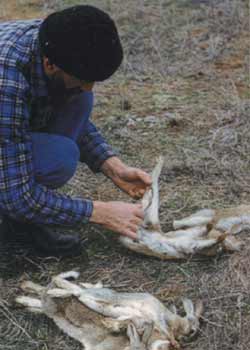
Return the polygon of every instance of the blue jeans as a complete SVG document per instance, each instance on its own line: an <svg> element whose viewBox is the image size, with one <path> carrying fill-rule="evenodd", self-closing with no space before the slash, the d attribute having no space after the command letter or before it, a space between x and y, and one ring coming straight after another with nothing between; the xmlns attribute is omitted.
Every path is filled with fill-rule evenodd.
<svg viewBox="0 0 250 350"><path fill-rule="evenodd" d="M32 132L33 154L36 181L41 184L53 189L58 188L65 184L74 174L80 157L80 152L78 144L79 137L83 132L86 124L90 116L93 106L93 92L83 92L73 97L62 107L54 111L54 115L53 122L52 120L43 132Z"/></svg>

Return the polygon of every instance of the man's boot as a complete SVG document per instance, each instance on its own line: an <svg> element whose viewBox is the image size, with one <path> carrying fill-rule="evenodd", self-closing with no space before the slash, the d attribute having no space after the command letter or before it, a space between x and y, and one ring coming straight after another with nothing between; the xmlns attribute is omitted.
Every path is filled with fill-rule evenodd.
<svg viewBox="0 0 250 350"><path fill-rule="evenodd" d="M69 257L78 256L82 254L86 255L81 238L79 234L71 234L59 231L51 227L39 225L31 223L26 223L17 221L6 216L4 216L2 222L0 230L1 240L15 247L24 249L24 247L34 249L35 253L40 256L46 256Z"/></svg>

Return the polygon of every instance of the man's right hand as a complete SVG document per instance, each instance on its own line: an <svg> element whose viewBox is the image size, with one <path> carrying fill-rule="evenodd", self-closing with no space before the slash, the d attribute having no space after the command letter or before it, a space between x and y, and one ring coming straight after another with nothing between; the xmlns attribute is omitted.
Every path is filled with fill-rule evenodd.
<svg viewBox="0 0 250 350"><path fill-rule="evenodd" d="M143 223L144 213L141 204L131 204L117 201L107 202L93 201L93 210L92 215L90 218L90 222L91 222L103 225L104 227L113 231L119 234L135 239L137 238L137 232L139 228Z"/></svg>

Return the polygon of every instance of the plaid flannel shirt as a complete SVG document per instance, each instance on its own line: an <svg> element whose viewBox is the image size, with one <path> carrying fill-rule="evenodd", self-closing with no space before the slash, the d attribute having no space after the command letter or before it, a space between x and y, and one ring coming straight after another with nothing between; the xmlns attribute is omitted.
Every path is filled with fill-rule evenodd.
<svg viewBox="0 0 250 350"><path fill-rule="evenodd" d="M0 23L0 211L14 218L22 220L28 220L35 223L49 224L72 225L82 222L87 222L92 213L93 207L92 201L84 199L75 198L57 193L36 182L34 174L34 168L32 156L32 145L30 133L38 127L46 125L48 114L44 113L44 118L33 110L39 110L39 104L46 104L48 100L48 92L42 64L42 58L39 51L38 32L41 20L28 20L26 21L13 21ZM81 151L88 166L94 171L99 171L101 165L106 159L115 154L93 124L89 121L84 134L81 138Z"/></svg>

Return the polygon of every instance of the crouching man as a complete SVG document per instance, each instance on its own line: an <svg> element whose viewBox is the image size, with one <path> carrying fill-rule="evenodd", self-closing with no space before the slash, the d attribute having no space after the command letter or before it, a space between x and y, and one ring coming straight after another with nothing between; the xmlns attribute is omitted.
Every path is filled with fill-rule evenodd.
<svg viewBox="0 0 250 350"><path fill-rule="evenodd" d="M59 193L55 190L67 182L73 175L79 160L84 162L95 172L101 171L120 188L134 198L142 196L146 189L151 183L151 177L142 170L126 166L116 155L90 120L93 103L93 94L92 90L94 83L104 81L116 71L122 62L123 52L116 26L108 14L94 7L81 5L50 14L45 20L12 21L0 23L0 212L2 216L1 235L16 235L21 234L29 240L36 249L46 255L57 255L61 256L78 254L81 250L80 237L69 233L51 229L56 225L71 227L77 224L90 222L99 224L119 234L135 238L137 230L143 219L143 212L140 205L121 202L102 202L70 197Z"/></svg>

